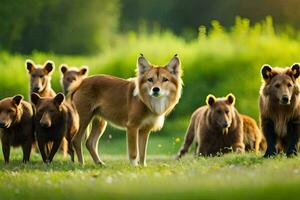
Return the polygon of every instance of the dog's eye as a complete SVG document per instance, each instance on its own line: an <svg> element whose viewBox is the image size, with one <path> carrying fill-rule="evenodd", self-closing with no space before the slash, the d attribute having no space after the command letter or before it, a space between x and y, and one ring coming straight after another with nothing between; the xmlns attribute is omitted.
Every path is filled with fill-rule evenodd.
<svg viewBox="0 0 300 200"><path fill-rule="evenodd" d="M169 80L167 78L163 77L163 80L161 81L166 82Z"/></svg>
<svg viewBox="0 0 300 200"><path fill-rule="evenodd" d="M153 78L148 78L147 81L149 82L153 82Z"/></svg>
<svg viewBox="0 0 300 200"><path fill-rule="evenodd" d="M275 87L278 88L280 87L280 84L276 84Z"/></svg>
<svg viewBox="0 0 300 200"><path fill-rule="evenodd" d="M292 84L290 83L287 84L288 87L292 87Z"/></svg>

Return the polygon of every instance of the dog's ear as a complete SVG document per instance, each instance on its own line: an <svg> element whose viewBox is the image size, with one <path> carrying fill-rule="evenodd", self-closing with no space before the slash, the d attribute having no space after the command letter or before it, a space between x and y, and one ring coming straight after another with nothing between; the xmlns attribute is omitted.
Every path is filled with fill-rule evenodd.
<svg viewBox="0 0 300 200"><path fill-rule="evenodd" d="M176 53L174 56L167 65L166 68L167 66L168 71L172 74L177 77L180 76L181 64L180 60L177 55Z"/></svg>
<svg viewBox="0 0 300 200"><path fill-rule="evenodd" d="M36 93L32 93L31 96L31 102L35 105L37 105L40 99L40 96Z"/></svg>
<svg viewBox="0 0 300 200"><path fill-rule="evenodd" d="M50 71L51 73L54 68L54 62L49 60L45 62L44 66L44 70L47 75L48 73L49 75Z"/></svg>
<svg viewBox="0 0 300 200"><path fill-rule="evenodd" d="M294 63L291 67L292 74L295 79L297 79L299 77L300 73L300 67L299 63Z"/></svg>
<svg viewBox="0 0 300 200"><path fill-rule="evenodd" d="M147 60L143 55L144 54L141 54L137 61L137 67L138 73L139 75L143 75L144 73L152 68L151 64Z"/></svg>
<svg viewBox="0 0 300 200"><path fill-rule="evenodd" d="M64 74L68 71L68 66L66 64L62 64L60 68L60 69L63 75Z"/></svg>
<svg viewBox="0 0 300 200"><path fill-rule="evenodd" d="M79 71L79 75L87 75L88 73L88 67L86 66L82 66L84 67L81 67Z"/></svg>
<svg viewBox="0 0 300 200"><path fill-rule="evenodd" d="M270 81L272 77L272 67L269 65L266 64L262 66L261 70L261 74L263 78L266 82Z"/></svg>
<svg viewBox="0 0 300 200"><path fill-rule="evenodd" d="M226 97L226 102L230 105L234 105L235 103L235 96L231 93L229 93Z"/></svg>
<svg viewBox="0 0 300 200"><path fill-rule="evenodd" d="M212 106L216 101L216 97L214 95L210 94L209 94L206 99L206 104L210 106Z"/></svg>
<svg viewBox="0 0 300 200"><path fill-rule="evenodd" d="M25 62L26 67L28 72L30 73L34 71L35 69L35 65L33 61L29 59L28 58Z"/></svg>
<svg viewBox="0 0 300 200"><path fill-rule="evenodd" d="M12 98L13 103L17 106L19 106L22 100L23 100L23 96L21 95L17 95Z"/></svg>
<svg viewBox="0 0 300 200"><path fill-rule="evenodd" d="M54 98L54 103L58 106L60 106L63 102L65 98L65 97L62 93L58 93Z"/></svg>

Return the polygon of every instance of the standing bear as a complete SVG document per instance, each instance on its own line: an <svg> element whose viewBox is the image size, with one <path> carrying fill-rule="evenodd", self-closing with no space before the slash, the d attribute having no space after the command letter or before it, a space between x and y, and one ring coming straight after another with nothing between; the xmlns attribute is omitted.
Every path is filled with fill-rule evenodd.
<svg viewBox="0 0 300 200"><path fill-rule="evenodd" d="M5 163L9 163L10 149L11 146L15 147L21 146L23 151L23 163L29 162L32 145L34 141L33 114L34 116L33 109L31 104L23 100L23 96L19 95L14 96L6 98L0 101L0 126L2 134L1 140L2 144L2 149L4 156Z"/></svg>
<svg viewBox="0 0 300 200"><path fill-rule="evenodd" d="M282 68L275 67L273 68L268 65L264 65L261 70L263 81L260 91L259 103L261 123L262 130L267 142L267 149L264 156L265 157L275 156L278 152L278 145L285 152L287 156L297 155L299 135L300 131L300 115L299 92L299 85L297 81L300 72L300 68L299 64L294 64L290 67Z"/></svg>
<svg viewBox="0 0 300 200"><path fill-rule="evenodd" d="M74 161L74 152L71 141L73 137L77 132L79 125L79 118L77 113L75 109L68 103L64 100L65 98L62 93L58 93L54 98L48 97L41 97L35 93L31 93L31 99L36 108L36 113L34 121L36 130L36 136L40 152L41 152L42 158L45 163L50 162L54 159L53 158L62 142L64 137L68 140L68 152L71 156L71 160ZM54 143L51 146L50 152L46 151L49 143Z"/></svg>
<svg viewBox="0 0 300 200"><path fill-rule="evenodd" d="M237 152L244 152L245 146L243 142L243 124L240 115L234 106L235 98L233 94L229 94L224 98L217 98L212 95L208 95L206 101L206 105L199 108L192 114L191 120L186 134L185 139L183 146L177 155L177 159L181 158L187 152L195 137L196 143L196 154L205 156L216 155L219 153L223 153L230 152L232 149Z"/></svg>

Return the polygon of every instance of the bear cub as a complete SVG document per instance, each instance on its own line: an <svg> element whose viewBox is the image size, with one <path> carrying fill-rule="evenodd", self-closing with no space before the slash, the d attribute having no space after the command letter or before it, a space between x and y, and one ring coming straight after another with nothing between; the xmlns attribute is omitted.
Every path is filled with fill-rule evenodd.
<svg viewBox="0 0 300 200"><path fill-rule="evenodd" d="M0 101L0 126L2 134L1 140L2 144L2 149L4 157L5 163L9 163L10 151L10 146L16 147L21 146L23 151L23 162L25 163L29 161L30 157L31 149L34 142L34 133L33 120L34 112L31 104L23 100L23 96L19 95L14 96L6 98Z"/></svg>
<svg viewBox="0 0 300 200"><path fill-rule="evenodd" d="M34 93L31 95L31 99L36 108L36 115L34 120L36 131L36 136L40 152L41 152L42 158L45 163L52 162L53 158L61 144L64 137L68 140L68 152L71 157L71 159L74 163L74 152L71 141L74 135L77 133L79 125L79 120L77 112L73 108L73 107L64 100L65 98L63 94L59 92L54 98L46 97L40 97L38 94ZM52 143L52 146L47 144ZM52 149L46 149L50 147Z"/></svg>

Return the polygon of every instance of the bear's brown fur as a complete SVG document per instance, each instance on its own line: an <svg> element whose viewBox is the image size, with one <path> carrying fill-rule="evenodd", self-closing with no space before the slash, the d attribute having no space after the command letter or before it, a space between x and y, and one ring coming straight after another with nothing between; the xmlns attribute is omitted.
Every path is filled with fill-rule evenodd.
<svg viewBox="0 0 300 200"><path fill-rule="evenodd" d="M252 118L246 115L241 114L240 116L241 116L243 123L243 127L244 139L243 139L245 146L245 150L247 151L251 151L255 150L256 153L258 153L260 149L263 150L265 150L265 144L264 146L265 139L264 141L263 136L255 120Z"/></svg>
<svg viewBox="0 0 300 200"><path fill-rule="evenodd" d="M279 149L275 147L281 146L283 151L289 156L296 155L298 150L298 144L300 129L300 115L299 92L299 85L297 82L300 72L300 68L299 64L295 64L290 67L282 68L277 67L273 68L268 65L264 65L261 70L263 81L260 91L259 105L262 131L267 141L267 149L264 157L268 157L276 155Z"/></svg>
<svg viewBox="0 0 300 200"><path fill-rule="evenodd" d="M229 94L224 98L216 98L212 95L208 95L206 101L207 105L201 107L196 110L193 114L186 134L185 139L183 146L179 152L177 158L181 157L187 152L195 137L196 143L196 154L199 155L209 156L210 155L215 155L220 152L223 153L229 152L231 148L232 150L239 152L244 152L245 147L243 141L243 124L240 115L234 106L235 98L233 94Z"/></svg>
<svg viewBox="0 0 300 200"><path fill-rule="evenodd" d="M53 98L40 97L37 93L32 93L31 98L33 103L36 107L36 113L34 121L36 130L36 136L39 148L44 162L51 162L61 143L64 137L68 140L68 152L71 156L71 160L74 161L74 152L71 141L73 137L77 132L79 125L79 118L77 112L63 99L65 98L63 94L59 93ZM48 154L46 150L48 142L53 142L53 144L49 154Z"/></svg>
<svg viewBox="0 0 300 200"><path fill-rule="evenodd" d="M10 146L16 147L21 145L23 152L23 161L25 164L28 160L29 162L32 145L34 141L33 115L33 109L30 103L24 101L22 95L18 95L6 98L0 101L0 126L2 134L1 140L2 144L2 148L5 162L8 163L10 154Z"/></svg>

